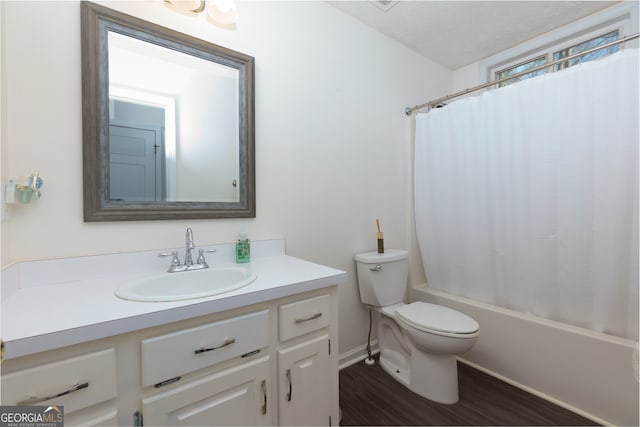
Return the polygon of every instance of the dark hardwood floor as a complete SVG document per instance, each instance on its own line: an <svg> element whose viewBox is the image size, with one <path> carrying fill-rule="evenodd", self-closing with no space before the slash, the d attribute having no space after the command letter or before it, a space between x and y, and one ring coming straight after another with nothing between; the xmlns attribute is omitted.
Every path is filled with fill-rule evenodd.
<svg viewBox="0 0 640 427"><path fill-rule="evenodd" d="M502 426L529 425L598 425L592 421L526 392L466 365L458 362L459 386L459 402L453 405L439 404L423 398L410 391L385 373L378 363L372 366L359 362L340 371L340 407L342 411L341 425L373 425L474 426L498 425Z"/></svg>

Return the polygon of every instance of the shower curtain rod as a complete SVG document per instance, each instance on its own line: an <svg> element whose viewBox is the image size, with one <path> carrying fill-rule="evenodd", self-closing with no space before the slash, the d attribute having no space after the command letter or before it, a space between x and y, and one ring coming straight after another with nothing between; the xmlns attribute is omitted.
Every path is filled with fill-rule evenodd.
<svg viewBox="0 0 640 427"><path fill-rule="evenodd" d="M553 61L549 63L526 70L501 79L495 80L443 97L421 104L412 107L408 107L405 109L405 113L408 117L415 111L426 107L433 108L440 106L446 101L455 98L495 85L507 81L515 79L527 74L544 69L559 63L563 62L591 53L608 47L627 42L628 41L640 37L640 33L637 33L612 42L593 48L584 51L570 56Z"/></svg>

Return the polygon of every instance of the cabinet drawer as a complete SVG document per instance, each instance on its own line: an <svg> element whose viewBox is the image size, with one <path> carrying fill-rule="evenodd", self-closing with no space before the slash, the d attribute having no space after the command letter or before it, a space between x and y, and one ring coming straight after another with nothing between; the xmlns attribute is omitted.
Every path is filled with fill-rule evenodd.
<svg viewBox="0 0 640 427"><path fill-rule="evenodd" d="M281 342L328 326L330 322L330 310L329 295L323 295L294 302L279 306L279 336Z"/></svg>
<svg viewBox="0 0 640 427"><path fill-rule="evenodd" d="M2 405L64 405L65 414L111 399L116 397L116 365L114 348L88 354L15 372L2 376Z"/></svg>
<svg viewBox="0 0 640 427"><path fill-rule="evenodd" d="M162 382L211 365L260 349L267 347L269 336L269 320L268 309L263 311L247 314L168 334L143 340L141 352L142 358L142 383L143 387Z"/></svg>

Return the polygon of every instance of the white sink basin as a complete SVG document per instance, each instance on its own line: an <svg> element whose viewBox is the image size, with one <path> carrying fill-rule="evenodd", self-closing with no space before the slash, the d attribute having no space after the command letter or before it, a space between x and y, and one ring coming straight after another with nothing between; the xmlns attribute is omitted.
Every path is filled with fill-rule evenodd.
<svg viewBox="0 0 640 427"><path fill-rule="evenodd" d="M235 267L227 268L213 268L173 273L167 273L133 280L120 285L115 291L116 296L123 299L135 301L152 301L156 302L169 301L175 301L207 297L236 290L251 283L256 280L257 276L247 268Z"/></svg>

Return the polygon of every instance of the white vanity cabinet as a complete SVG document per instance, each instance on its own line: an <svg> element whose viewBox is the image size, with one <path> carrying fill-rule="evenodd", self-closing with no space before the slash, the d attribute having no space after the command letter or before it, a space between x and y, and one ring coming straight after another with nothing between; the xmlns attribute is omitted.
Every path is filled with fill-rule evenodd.
<svg viewBox="0 0 640 427"><path fill-rule="evenodd" d="M331 354L332 337L330 328L332 321L332 306L329 293L298 300L279 306L279 338L281 343L278 353L279 394L278 398L279 418L279 425L337 425L339 421L332 399L337 396L337 368L336 357Z"/></svg>
<svg viewBox="0 0 640 427"><path fill-rule="evenodd" d="M337 351L330 351L330 347L337 349L337 285L308 291L112 336L2 361L2 405L9 405L60 395L34 404L65 405L65 425L142 425L146 426L283 425L338 425L338 372Z"/></svg>

